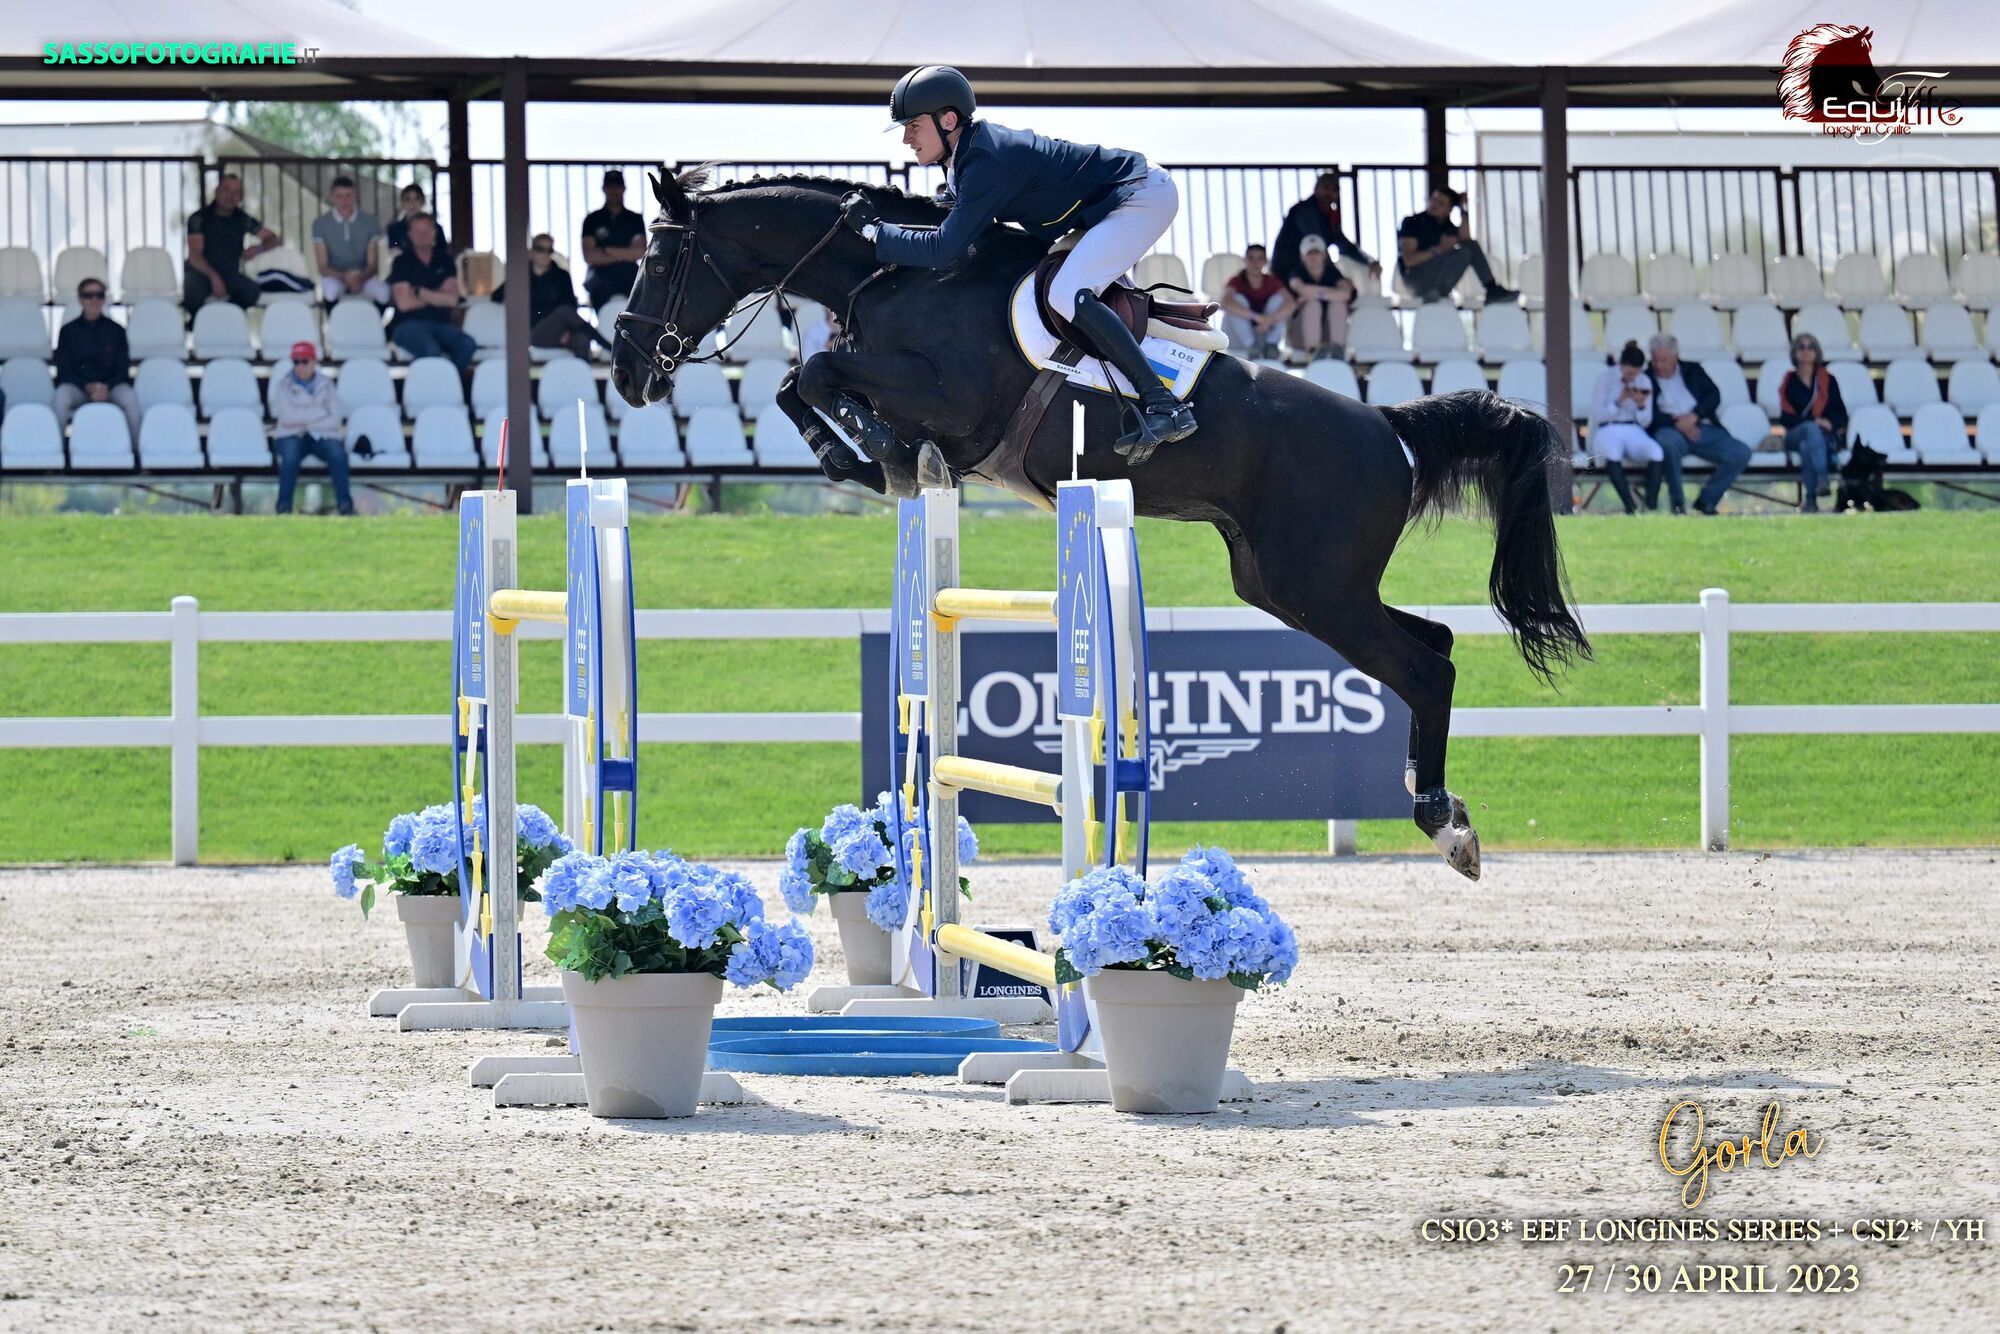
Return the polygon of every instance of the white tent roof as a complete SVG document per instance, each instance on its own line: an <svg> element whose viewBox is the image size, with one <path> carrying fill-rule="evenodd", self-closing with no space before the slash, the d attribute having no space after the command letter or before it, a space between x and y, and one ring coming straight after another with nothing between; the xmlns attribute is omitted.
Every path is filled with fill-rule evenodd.
<svg viewBox="0 0 2000 1334"><path fill-rule="evenodd" d="M448 55L448 49L330 0L177 0L168 8L152 0L66 0L54 6L27 3L0 5L0 55L42 57L44 43L167 41L257 43L273 41L318 47L322 56L341 57Z"/></svg>
<svg viewBox="0 0 2000 1334"><path fill-rule="evenodd" d="M970 69L1267 68L1491 65L1487 59L1415 39L1320 0L1096 0L1086 5L1051 3L1047 0L985 0L979 5L908 4L863 0L700 0L631 26L597 45L593 54L612 57L703 62L908 67L926 63L949 63Z"/></svg>
<svg viewBox="0 0 2000 1334"><path fill-rule="evenodd" d="M1919 68L1950 72L1956 66L2000 64L2000 19L1993 0L1844 0L1832 7L1819 0L1714 0L1692 13L1683 0L1666 0L1629 23L1614 26L1605 36L1564 58L1575 65L1609 63L1654 66L1759 66L1777 69L1790 42L1799 32L1823 22L1871 28L1874 66L1883 73Z"/></svg>

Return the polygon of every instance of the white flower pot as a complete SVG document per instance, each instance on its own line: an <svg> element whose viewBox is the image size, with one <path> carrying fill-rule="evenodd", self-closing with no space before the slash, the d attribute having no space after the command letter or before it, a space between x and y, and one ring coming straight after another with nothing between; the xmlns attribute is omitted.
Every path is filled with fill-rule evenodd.
<svg viewBox="0 0 2000 1334"><path fill-rule="evenodd" d="M723 992L723 979L708 973L638 974L592 982L569 970L561 973L564 997L573 1019L590 1113L600 1117L660 1118L693 1116L698 1105L714 1012Z"/></svg>
<svg viewBox="0 0 2000 1334"><path fill-rule="evenodd" d="M866 915L867 893L862 891L844 891L825 895L838 928L849 985L886 985L890 983L890 934L874 924Z"/></svg>
<svg viewBox="0 0 2000 1334"><path fill-rule="evenodd" d="M454 985L454 927L460 917L462 899L456 893L449 895L394 895L398 919L403 923L410 956L413 985L418 988L447 988Z"/></svg>
<svg viewBox="0 0 2000 1334"><path fill-rule="evenodd" d="M1110 969L1084 979L1085 994L1091 1004L1109 1076L1112 1105L1118 1111L1145 1113L1206 1113L1216 1111L1220 1101L1237 1007L1246 992L1227 981L1184 980L1165 972Z"/></svg>

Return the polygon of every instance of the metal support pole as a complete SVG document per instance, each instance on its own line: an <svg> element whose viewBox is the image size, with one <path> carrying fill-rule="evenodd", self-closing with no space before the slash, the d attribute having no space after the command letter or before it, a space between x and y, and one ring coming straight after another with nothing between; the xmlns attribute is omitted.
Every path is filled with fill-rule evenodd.
<svg viewBox="0 0 2000 1334"><path fill-rule="evenodd" d="M960 695L959 635L940 626L934 618L930 622L929 696L924 711L932 774L942 760L959 754L958 711ZM937 926L955 925L959 919L957 832L959 800L958 789L942 787L933 777L930 793L930 844L929 895ZM929 586L933 600L945 590L958 588L960 578L957 494L951 491L927 491L925 520L929 549ZM947 1001L962 999L964 968L955 956L940 954L937 966L935 997Z"/></svg>
<svg viewBox="0 0 2000 1334"><path fill-rule="evenodd" d="M1702 626L1700 644L1700 702L1702 713L1700 761L1700 810L1702 847L1709 851L1725 851L1729 848L1730 776L1730 737L1729 662L1730 658L1729 595L1725 590L1712 588L1701 592Z"/></svg>
<svg viewBox="0 0 2000 1334"><path fill-rule="evenodd" d="M531 402L530 307L531 272L528 246L529 212L529 181L526 154L527 65L523 58L509 59L502 76L504 228L499 240L506 248L506 298L505 302L507 393L510 446L506 475L498 484L516 493L519 514L533 514L533 445L536 434L536 420ZM491 455L498 442L487 442L489 465L496 461Z"/></svg>
<svg viewBox="0 0 2000 1334"><path fill-rule="evenodd" d="M1351 857L1357 855L1358 822L1350 819L1334 819L1327 822L1330 855Z"/></svg>
<svg viewBox="0 0 2000 1334"><path fill-rule="evenodd" d="M1572 450L1575 439L1570 353L1570 275L1568 163L1566 115L1568 89L1566 71L1548 68L1542 75L1542 140L1543 242L1545 297L1543 350L1548 415L1562 442L1549 466L1550 501L1556 513L1572 512L1574 485Z"/></svg>
<svg viewBox="0 0 2000 1334"><path fill-rule="evenodd" d="M196 865L199 855L199 608L195 596L173 597L170 606L171 708L172 861L178 866Z"/></svg>
<svg viewBox="0 0 2000 1334"><path fill-rule="evenodd" d="M454 255L473 248L474 208L473 201L474 186L470 151L468 101L462 97L454 97L447 100L448 174L451 188L449 231Z"/></svg>

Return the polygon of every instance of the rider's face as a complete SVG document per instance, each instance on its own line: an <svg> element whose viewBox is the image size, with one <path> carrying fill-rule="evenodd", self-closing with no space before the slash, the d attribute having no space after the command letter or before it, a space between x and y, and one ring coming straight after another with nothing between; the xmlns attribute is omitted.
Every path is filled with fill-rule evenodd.
<svg viewBox="0 0 2000 1334"><path fill-rule="evenodd" d="M903 142L920 165L934 165L943 160L945 145L931 116L925 115L911 119L903 125ZM955 126L955 113L947 112L952 117Z"/></svg>

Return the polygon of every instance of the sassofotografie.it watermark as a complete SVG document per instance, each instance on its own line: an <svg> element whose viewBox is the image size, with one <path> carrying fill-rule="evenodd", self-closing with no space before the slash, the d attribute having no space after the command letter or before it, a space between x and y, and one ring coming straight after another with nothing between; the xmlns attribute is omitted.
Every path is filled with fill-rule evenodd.
<svg viewBox="0 0 2000 1334"><path fill-rule="evenodd" d="M311 63L318 58L319 48L288 41L245 42L193 42L138 40L127 42L44 43L44 63L50 65L170 65L279 64Z"/></svg>

